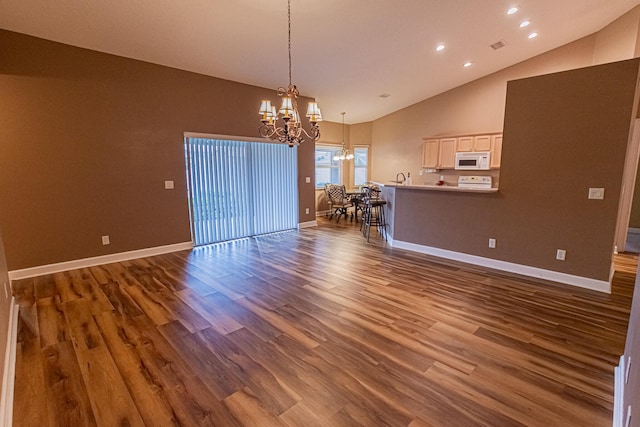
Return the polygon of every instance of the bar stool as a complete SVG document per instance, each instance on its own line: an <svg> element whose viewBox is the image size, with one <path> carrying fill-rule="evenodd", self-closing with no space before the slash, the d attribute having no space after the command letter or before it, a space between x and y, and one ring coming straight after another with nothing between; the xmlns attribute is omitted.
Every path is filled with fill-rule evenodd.
<svg viewBox="0 0 640 427"><path fill-rule="evenodd" d="M368 242L370 240L371 226L375 226L378 232L387 240L386 223L384 212L384 206L386 205L386 201L380 197L380 189L376 186L373 186L365 188L365 192L363 214L363 220L361 224L361 229Z"/></svg>

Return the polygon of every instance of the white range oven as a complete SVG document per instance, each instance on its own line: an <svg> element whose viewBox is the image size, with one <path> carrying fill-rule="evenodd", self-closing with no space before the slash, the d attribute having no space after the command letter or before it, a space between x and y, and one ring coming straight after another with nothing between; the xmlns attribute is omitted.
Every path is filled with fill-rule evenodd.
<svg viewBox="0 0 640 427"><path fill-rule="evenodd" d="M458 179L458 187L462 188L477 189L492 189L492 176L460 176Z"/></svg>

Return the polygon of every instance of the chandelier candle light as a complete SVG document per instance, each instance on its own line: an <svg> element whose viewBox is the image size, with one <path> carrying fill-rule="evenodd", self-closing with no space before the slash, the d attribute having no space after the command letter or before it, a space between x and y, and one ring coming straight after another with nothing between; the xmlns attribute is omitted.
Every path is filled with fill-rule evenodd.
<svg viewBox="0 0 640 427"><path fill-rule="evenodd" d="M259 113L262 117L261 121L262 125L259 130L261 136L267 138L285 143L292 147L299 144L304 141L305 136L316 142L320 136L320 130L318 124L322 119L320 110L316 102L309 102L306 117L308 118L311 125L310 133L303 129L298 109L296 100L299 96L299 92L296 86L291 83L291 0L288 0L288 43L289 65L289 84L288 88L280 87L277 91L278 96L282 97L282 104L280 109L277 113L275 106L272 106L270 100L262 100ZM277 123L278 119L282 119L283 125L278 127Z"/></svg>
<svg viewBox="0 0 640 427"><path fill-rule="evenodd" d="M344 135L345 124L344 122L345 112L342 112L342 125L343 123L342 130L342 147L340 152L336 153L336 154L333 158L334 161L352 160L354 157L353 153L352 155L349 150L345 148Z"/></svg>

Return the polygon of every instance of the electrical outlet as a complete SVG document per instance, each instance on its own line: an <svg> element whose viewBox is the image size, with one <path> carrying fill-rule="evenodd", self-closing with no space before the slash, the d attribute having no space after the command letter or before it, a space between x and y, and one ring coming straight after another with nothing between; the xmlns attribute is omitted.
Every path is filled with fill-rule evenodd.
<svg viewBox="0 0 640 427"><path fill-rule="evenodd" d="M101 237L102 239L102 244L104 245L108 245L110 244L110 240L109 235L105 235Z"/></svg>
<svg viewBox="0 0 640 427"><path fill-rule="evenodd" d="M488 244L489 248L496 248L496 239L492 238L490 238Z"/></svg>
<svg viewBox="0 0 640 427"><path fill-rule="evenodd" d="M306 208L305 211L306 214L309 214L310 213L310 209L308 208Z"/></svg>
<svg viewBox="0 0 640 427"><path fill-rule="evenodd" d="M305 177L305 182L308 183L306 184L311 183L311 178L309 177Z"/></svg>
<svg viewBox="0 0 640 427"><path fill-rule="evenodd" d="M174 189L174 181L170 180L166 180L168 181L164 181L164 188L167 189Z"/></svg>
<svg viewBox="0 0 640 427"><path fill-rule="evenodd" d="M600 200L604 199L604 193L605 189L603 188L589 188L588 199L593 199Z"/></svg>
<svg viewBox="0 0 640 427"><path fill-rule="evenodd" d="M557 249L556 259L564 261L566 257L566 250L562 249Z"/></svg>

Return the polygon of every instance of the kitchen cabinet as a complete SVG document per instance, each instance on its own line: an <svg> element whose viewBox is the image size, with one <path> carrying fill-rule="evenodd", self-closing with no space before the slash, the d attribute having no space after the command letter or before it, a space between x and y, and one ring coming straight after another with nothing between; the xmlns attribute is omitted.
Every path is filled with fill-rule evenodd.
<svg viewBox="0 0 640 427"><path fill-rule="evenodd" d="M473 145L474 138L471 136L464 136L457 138L457 144L456 151L461 152L469 152L473 151Z"/></svg>
<svg viewBox="0 0 640 427"><path fill-rule="evenodd" d="M469 136L463 136L457 138L457 146L456 150L459 152L487 151L490 151L491 145L492 140L491 135L477 135L475 136L471 135Z"/></svg>
<svg viewBox="0 0 640 427"><path fill-rule="evenodd" d="M498 135L492 135L491 140L491 146L490 153L491 151L490 166L493 170L494 169L500 168L501 157L502 147L502 141L503 137L501 133Z"/></svg>
<svg viewBox="0 0 640 427"><path fill-rule="evenodd" d="M455 169L455 157L457 142L457 138L443 138L439 140L439 151L438 160L439 158L438 167L440 169Z"/></svg>
<svg viewBox="0 0 640 427"><path fill-rule="evenodd" d="M452 138L433 139L425 139L423 142L423 150L422 167L430 169L454 169L455 165L455 156L457 145L457 138Z"/></svg>
<svg viewBox="0 0 640 427"><path fill-rule="evenodd" d="M422 167L424 168L433 169L437 168L439 159L439 139L427 139L423 141L423 146Z"/></svg>
<svg viewBox="0 0 640 427"><path fill-rule="evenodd" d="M478 136L474 136L474 150L472 151L490 151L491 149L491 145L492 139L491 135L482 135Z"/></svg>
<svg viewBox="0 0 640 427"><path fill-rule="evenodd" d="M455 169L455 160L457 152L490 152L490 167L495 170L500 168L502 145L502 133L484 133L482 134L477 134L437 137L427 137L423 138L423 146L422 167L428 169Z"/></svg>

